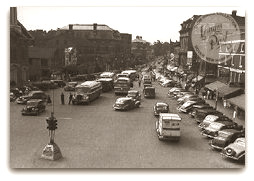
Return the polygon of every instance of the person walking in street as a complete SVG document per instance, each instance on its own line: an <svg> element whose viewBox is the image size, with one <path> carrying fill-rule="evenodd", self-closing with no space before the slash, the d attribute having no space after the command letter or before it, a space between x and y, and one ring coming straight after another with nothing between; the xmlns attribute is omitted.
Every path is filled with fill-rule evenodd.
<svg viewBox="0 0 254 181"><path fill-rule="evenodd" d="M62 91L61 96L61 104L64 105L64 95Z"/></svg>
<svg viewBox="0 0 254 181"><path fill-rule="evenodd" d="M141 85L141 81L140 78L138 82L140 88Z"/></svg>
<svg viewBox="0 0 254 181"><path fill-rule="evenodd" d="M69 103L67 104L70 104L72 102L73 96L71 92L70 91L69 99Z"/></svg>
<svg viewBox="0 0 254 181"><path fill-rule="evenodd" d="M47 97L47 104L51 104L52 102L49 94Z"/></svg>

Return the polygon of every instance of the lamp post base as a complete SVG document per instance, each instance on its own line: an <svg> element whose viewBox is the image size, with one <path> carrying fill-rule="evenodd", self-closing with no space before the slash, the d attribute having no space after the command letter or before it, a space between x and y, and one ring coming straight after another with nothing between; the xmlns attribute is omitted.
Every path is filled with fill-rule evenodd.
<svg viewBox="0 0 254 181"><path fill-rule="evenodd" d="M52 142L53 143L48 143L43 150L41 157L42 158L47 160L51 160L53 161L58 160L62 158L62 155L60 149L57 145L56 143Z"/></svg>

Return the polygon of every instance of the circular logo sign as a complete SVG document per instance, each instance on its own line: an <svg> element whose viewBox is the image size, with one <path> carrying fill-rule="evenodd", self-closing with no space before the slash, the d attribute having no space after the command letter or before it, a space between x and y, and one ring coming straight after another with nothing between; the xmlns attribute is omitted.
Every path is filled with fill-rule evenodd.
<svg viewBox="0 0 254 181"><path fill-rule="evenodd" d="M202 59L210 63L217 64L224 62L230 59L232 53L236 52L239 47L240 43L240 31L239 27L237 23L230 15L221 13L210 14L204 15L198 18L195 23L193 27L191 36L192 40L193 47L198 56Z"/></svg>

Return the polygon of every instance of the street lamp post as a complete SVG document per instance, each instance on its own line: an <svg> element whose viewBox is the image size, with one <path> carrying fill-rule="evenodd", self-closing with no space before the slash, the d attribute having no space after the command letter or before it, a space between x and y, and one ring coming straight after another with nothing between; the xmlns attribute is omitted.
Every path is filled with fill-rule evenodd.
<svg viewBox="0 0 254 181"><path fill-rule="evenodd" d="M54 89L53 92L53 96L52 109L51 116L46 119L47 124L47 128L49 132L49 138L50 138L49 142L45 147L43 150L41 157L42 158L47 160L51 160L53 161L61 159L62 157L61 151L57 144L55 143L54 139L55 135L55 131L57 128L57 121L55 117L54 116Z"/></svg>

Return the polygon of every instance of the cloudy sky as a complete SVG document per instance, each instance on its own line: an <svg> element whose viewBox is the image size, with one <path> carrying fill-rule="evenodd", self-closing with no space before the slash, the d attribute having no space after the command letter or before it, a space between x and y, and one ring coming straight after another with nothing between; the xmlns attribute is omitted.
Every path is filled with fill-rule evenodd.
<svg viewBox="0 0 254 181"><path fill-rule="evenodd" d="M114 29L122 33L131 33L134 40L137 35L144 37L142 38L152 43L158 40L165 42L179 40L179 32L181 23L194 15L200 15L218 12L227 13L231 14L232 10L237 10L237 14L241 16L245 16L245 9L240 7L214 6L179 6L159 5L154 4L150 5L140 4L142 5L112 5L102 6L98 5L92 6L18 6L18 20L29 30L43 29L47 31L53 29L61 28L69 24L91 24L95 23L100 24L105 24Z"/></svg>

